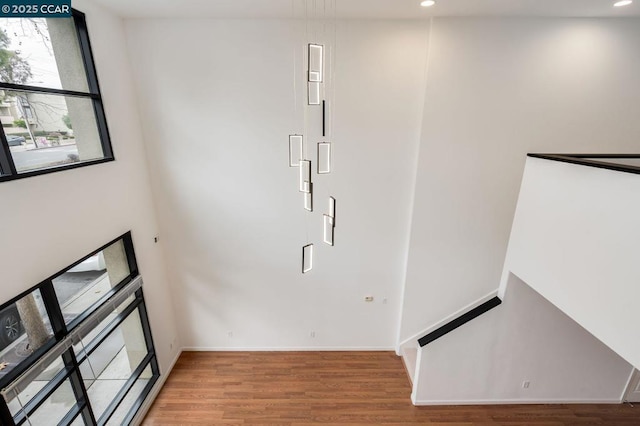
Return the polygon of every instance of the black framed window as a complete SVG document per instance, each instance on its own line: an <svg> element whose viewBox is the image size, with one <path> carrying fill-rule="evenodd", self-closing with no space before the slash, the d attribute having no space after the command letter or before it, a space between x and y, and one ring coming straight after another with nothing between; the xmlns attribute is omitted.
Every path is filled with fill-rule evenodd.
<svg viewBox="0 0 640 426"><path fill-rule="evenodd" d="M0 18L0 182L62 170L114 160L103 105L90 46L85 17L81 12L73 10L71 18Z"/></svg>
<svg viewBox="0 0 640 426"><path fill-rule="evenodd" d="M0 425L124 425L130 423L159 377L159 372L142 287L142 279L139 275L130 232L126 233L41 283L0 306Z"/></svg>

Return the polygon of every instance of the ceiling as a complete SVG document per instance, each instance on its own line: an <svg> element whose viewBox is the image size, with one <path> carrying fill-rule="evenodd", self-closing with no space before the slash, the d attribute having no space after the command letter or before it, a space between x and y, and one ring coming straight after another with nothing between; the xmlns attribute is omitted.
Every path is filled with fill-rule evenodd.
<svg viewBox="0 0 640 426"><path fill-rule="evenodd" d="M419 0L307 0L308 12L311 16L314 3L317 16L333 16L332 7L337 3L337 18L392 19L419 19L434 16L515 16L548 17L621 17L640 16L640 0L629 6L618 8L612 7L614 0L439 0L435 7L427 8L419 7ZM305 16L305 0L93 0L121 16L128 18L187 18L191 17L212 18L291 18L294 10L297 17Z"/></svg>

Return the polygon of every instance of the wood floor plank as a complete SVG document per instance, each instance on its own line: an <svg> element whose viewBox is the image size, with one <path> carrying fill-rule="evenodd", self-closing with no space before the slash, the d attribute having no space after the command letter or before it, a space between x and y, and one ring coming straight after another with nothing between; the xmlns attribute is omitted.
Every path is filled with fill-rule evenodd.
<svg viewBox="0 0 640 426"><path fill-rule="evenodd" d="M187 425L275 425L298 426L311 424L354 425L401 425L414 424L440 426L640 426L640 408L627 405L518 405L414 407L410 401L411 386L400 359L393 352L183 352L142 424L150 426Z"/></svg>

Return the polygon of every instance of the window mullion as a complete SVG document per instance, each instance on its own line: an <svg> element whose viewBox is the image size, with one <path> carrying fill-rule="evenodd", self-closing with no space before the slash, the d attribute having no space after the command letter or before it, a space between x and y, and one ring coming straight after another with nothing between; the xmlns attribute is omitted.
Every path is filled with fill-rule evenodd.
<svg viewBox="0 0 640 426"><path fill-rule="evenodd" d="M91 48L84 14L74 9L73 12L73 16L76 27L80 51L84 64L88 86L90 92L96 94L100 93L94 61Z"/></svg>
<svg viewBox="0 0 640 426"><path fill-rule="evenodd" d="M106 122L106 117L101 99L96 99L94 98L92 102L96 119L96 123L98 127L103 152L104 158L113 158L115 159L111 145L109 142L110 141L110 137L108 129Z"/></svg>
<svg viewBox="0 0 640 426"><path fill-rule="evenodd" d="M40 288L40 292L42 296L44 304L51 322L52 329L57 342L60 341L63 337L67 335L68 330L67 329L62 311L57 299L52 280L46 280Z"/></svg>
<svg viewBox="0 0 640 426"><path fill-rule="evenodd" d="M3 399L0 404L0 425L4 425L11 426L15 425L15 423L12 415L7 405Z"/></svg>
<svg viewBox="0 0 640 426"><path fill-rule="evenodd" d="M99 420L99 425L105 425L113 415L116 410L122 402L124 398L144 371L151 362L151 361L155 359L155 354L150 351L135 369L109 405L105 410Z"/></svg>
<svg viewBox="0 0 640 426"><path fill-rule="evenodd" d="M140 317L144 334L145 343L147 348L148 352L154 352L154 347L153 340L151 332L151 327L149 322L147 309L144 301L144 297L142 288L137 290L137 295L142 301L138 308L140 313ZM155 362L152 366L153 372L155 374L159 374L159 370L157 365Z"/></svg>
<svg viewBox="0 0 640 426"><path fill-rule="evenodd" d="M96 420L91 405L90 406L87 390L82 377L77 360L72 348L65 352L62 357L66 367L72 367L73 371L69 378L76 400L77 405L85 404L81 414L82 415L85 425L97 425Z"/></svg>
<svg viewBox="0 0 640 426"><path fill-rule="evenodd" d="M0 143L1 147L0 152L0 167L2 174L7 175L16 175L17 171L10 150L6 137L3 129L0 133Z"/></svg>
<svg viewBox="0 0 640 426"><path fill-rule="evenodd" d="M139 273L135 253L133 248L133 244L131 232L129 232L122 236L122 240L125 248L125 251L130 272L130 278L136 277Z"/></svg>
<svg viewBox="0 0 640 426"><path fill-rule="evenodd" d="M60 89L45 87L10 83L0 82L0 90L9 90L17 92L34 93L57 95L73 97L79 97L95 99L99 98L99 94L70 90Z"/></svg>
<svg viewBox="0 0 640 426"><path fill-rule="evenodd" d="M60 421L59 425L68 425L72 424L75 420L77 418L82 415L82 413L85 409L86 408L86 404L84 405L78 405L68 412L66 416Z"/></svg>

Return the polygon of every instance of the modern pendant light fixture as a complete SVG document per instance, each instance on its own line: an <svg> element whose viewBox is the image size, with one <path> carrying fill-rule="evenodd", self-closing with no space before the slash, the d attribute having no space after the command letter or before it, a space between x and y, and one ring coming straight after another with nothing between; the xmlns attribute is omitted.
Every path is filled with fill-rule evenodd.
<svg viewBox="0 0 640 426"><path fill-rule="evenodd" d="M299 52L299 48L304 47L304 79L306 86L303 93L298 93L295 81L303 76L296 69L296 57L294 53L294 95L296 100L301 95L307 99L302 106L304 114L304 131L300 134L294 133L289 135L289 167L298 167L298 191L302 193L304 214L310 216L304 221L309 224L310 220L318 217L313 214L314 183L312 177L314 171L323 180L321 190L326 186L330 194L330 176L332 172L333 134L333 122L326 123L333 110L333 64L333 57L327 57L335 48L335 20L336 0L292 0L292 10L295 19L296 2L304 4L305 30L304 45L295 48L295 52ZM335 197L329 196L329 213L321 215L323 241L330 246L334 246L335 210ZM313 269L314 244L308 240L302 249L302 273L306 274ZM313 155L307 148L310 140L317 145L315 165L308 156ZM333 13L333 22L327 19L327 10ZM294 115L298 117L296 101ZM333 34L327 28L333 29ZM316 13L321 10L321 14Z"/></svg>
<svg viewBox="0 0 640 426"><path fill-rule="evenodd" d="M331 142L320 142L317 146L317 174L327 174L331 172Z"/></svg>
<svg viewBox="0 0 640 426"><path fill-rule="evenodd" d="M302 273L307 273L313 269L313 244L309 244L304 246L302 250Z"/></svg>
<svg viewBox="0 0 640 426"><path fill-rule="evenodd" d="M300 167L300 161L304 158L303 146L303 135L289 135L289 167Z"/></svg>
<svg viewBox="0 0 640 426"><path fill-rule="evenodd" d="M335 217L335 198L329 196L329 213L324 215L323 216L323 239L326 244L333 246L334 244Z"/></svg>

